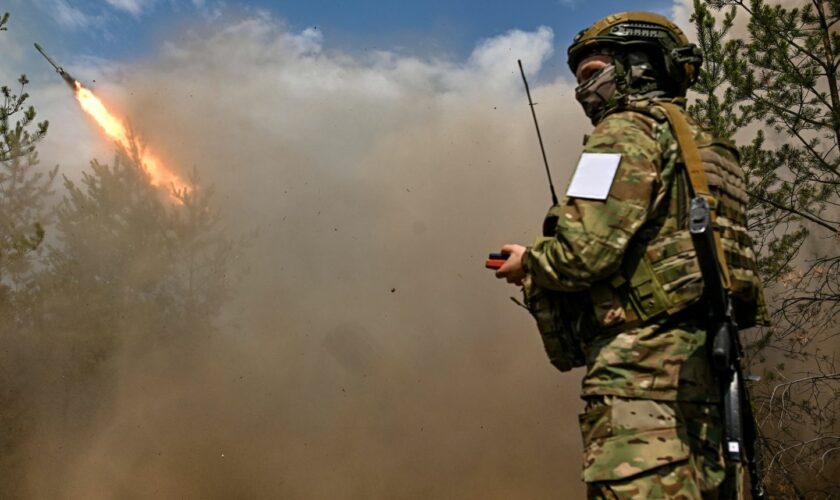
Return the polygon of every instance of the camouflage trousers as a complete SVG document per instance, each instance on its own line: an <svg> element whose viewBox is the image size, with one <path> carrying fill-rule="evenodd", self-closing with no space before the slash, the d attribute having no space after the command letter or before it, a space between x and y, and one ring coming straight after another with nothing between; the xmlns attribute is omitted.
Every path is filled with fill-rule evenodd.
<svg viewBox="0 0 840 500"><path fill-rule="evenodd" d="M584 445L584 463L583 478L586 483L588 499L744 499L743 467L733 467L728 470L724 462L721 445L723 430L717 405L709 404L631 399L612 396L587 398L586 411L579 416Z"/></svg>

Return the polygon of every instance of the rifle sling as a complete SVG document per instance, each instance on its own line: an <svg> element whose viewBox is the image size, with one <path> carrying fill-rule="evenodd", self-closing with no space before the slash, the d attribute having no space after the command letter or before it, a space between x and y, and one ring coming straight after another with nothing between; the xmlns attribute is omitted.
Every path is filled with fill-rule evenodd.
<svg viewBox="0 0 840 500"><path fill-rule="evenodd" d="M694 139L693 133L680 107L670 102L657 103L664 108L674 131L689 178L695 195L706 199L711 209L711 219L713 226L716 220L717 208L717 200L712 196L703 166L699 150ZM728 290L731 289L729 272L721 241L720 231L713 231L718 261L724 287Z"/></svg>

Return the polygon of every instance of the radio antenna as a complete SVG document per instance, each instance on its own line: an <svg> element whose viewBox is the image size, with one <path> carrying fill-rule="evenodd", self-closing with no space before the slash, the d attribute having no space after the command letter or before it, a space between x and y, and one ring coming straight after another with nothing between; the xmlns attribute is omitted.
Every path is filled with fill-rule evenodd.
<svg viewBox="0 0 840 500"><path fill-rule="evenodd" d="M554 187L550 171L538 122L534 107L535 105L532 100L529 86L525 74L521 60L518 59L517 61L525 87L535 126L544 163L551 193L553 205L558 205L559 203Z"/></svg>

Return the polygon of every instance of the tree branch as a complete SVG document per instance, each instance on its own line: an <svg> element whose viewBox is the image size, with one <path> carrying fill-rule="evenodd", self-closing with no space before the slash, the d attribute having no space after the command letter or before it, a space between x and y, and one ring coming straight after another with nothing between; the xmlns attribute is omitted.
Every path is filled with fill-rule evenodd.
<svg viewBox="0 0 840 500"><path fill-rule="evenodd" d="M770 205L780 210L786 211L804 218L830 231L835 234L840 234L840 227L835 227L813 215L803 212L792 207L789 207L764 197L754 192L750 192L750 196L762 202Z"/></svg>

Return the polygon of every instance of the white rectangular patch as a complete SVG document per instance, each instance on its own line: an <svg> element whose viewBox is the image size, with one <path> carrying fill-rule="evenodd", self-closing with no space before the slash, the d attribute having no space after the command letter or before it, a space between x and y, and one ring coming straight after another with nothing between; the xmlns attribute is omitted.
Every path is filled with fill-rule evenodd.
<svg viewBox="0 0 840 500"><path fill-rule="evenodd" d="M621 153L583 153L580 159L566 194L570 197L600 200L606 200L622 157Z"/></svg>

